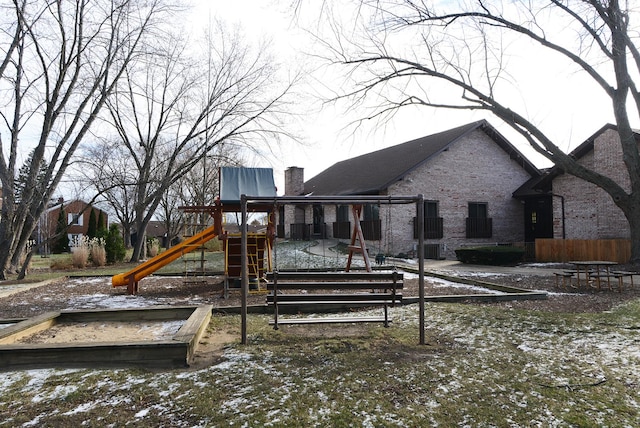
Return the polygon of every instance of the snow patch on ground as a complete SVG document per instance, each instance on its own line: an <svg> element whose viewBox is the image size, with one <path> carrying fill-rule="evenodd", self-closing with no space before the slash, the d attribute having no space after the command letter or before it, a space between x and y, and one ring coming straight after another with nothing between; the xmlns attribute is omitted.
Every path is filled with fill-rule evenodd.
<svg viewBox="0 0 640 428"><path fill-rule="evenodd" d="M579 330L564 329L559 321L540 329L525 319L518 326L508 320L485 318L470 319L444 305L429 305L427 320L430 330L441 336L453 338L453 343L468 350L459 354L453 367L451 361L431 353L427 366L441 377L420 404L415 396L409 402L421 412L436 411L440 404L480 382L487 386L495 383L495 393L507 397L515 413L528 408L532 413L532 426L563 426L563 417L533 406L549 393L547 388L566 385L596 384L607 379L622 379L628 385L640 385L640 338L636 330L613 331L595 321L585 319ZM250 420L253 413L262 411L263 406L274 406L268 414L270 426L291 423L288 405L299 394L315 394L319 404L310 411L318 425L323 425L337 412L328 396L331 391L347 394L344 377L325 378L326 366L309 367L290 367L285 371L281 370L286 361L277 360L262 347L254 352L233 346L224 350L221 362L201 370L156 372L118 370L112 371L88 370L78 379L78 370L43 369L0 373L0 388L5 391L21 384L21 392L32 396L34 402L63 400L79 389L87 387L84 382L100 391L100 395L67 411L65 415L85 413L91 408L103 407L116 408L126 402L132 407L134 402L127 402L127 389L143 384L147 390L156 392L156 401L137 409L134 414L135 422L144 424L145 419L159 412L170 415L169 419L179 423L182 410L176 407L176 396L181 384L187 382L191 385L189 395L194 397L210 388L226 388L229 392L217 406L217 412L228 415L231 425ZM509 392L500 388L500 368L495 365L496 352L510 342L515 355L522 353L528 355L521 371L523 379L528 379L529 390ZM382 412L376 402L358 404L358 418L365 426L404 426L403 421L392 413ZM414 329L420 320L417 305L394 307L390 312L395 324ZM416 360L415 369L401 373L395 372L393 363L388 366L394 382L412 382L426 366ZM257 393L258 388L253 379L258 372L278 381L278 387L266 396ZM591 407L594 421L604 421L608 409ZM46 425L47 415L42 414L23 426ZM577 393L574 404L567 402L568 410L574 405L585 406ZM191 421L188 426L207 426L207 420ZM639 408L636 397L629 396L626 404ZM376 310L362 312L362 316L374 315ZM76 380L60 383L65 376ZM481 421L468 420L470 427ZM367 388L366 379L362 379L362 388ZM295 379L304 379L304 387ZM377 394L370 397L377 401Z"/></svg>

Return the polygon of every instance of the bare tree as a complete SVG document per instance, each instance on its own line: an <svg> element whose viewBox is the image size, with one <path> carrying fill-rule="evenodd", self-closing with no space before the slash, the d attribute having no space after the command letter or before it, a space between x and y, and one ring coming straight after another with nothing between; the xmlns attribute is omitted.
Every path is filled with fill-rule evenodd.
<svg viewBox="0 0 640 428"><path fill-rule="evenodd" d="M2 214L0 221L0 278L6 278L7 271L16 269L15 263L36 226L39 218L66 171L76 150L92 125L128 64L141 53L147 34L151 34L163 14L167 9L163 0L141 2L133 0L108 0L42 1L15 0L1 4L3 28L1 35L0 83L3 93L0 109L0 178L3 194ZM31 165L23 184L19 201L15 200L16 169L20 164L21 153L32 152ZM40 170L41 165L47 165L44 175Z"/></svg>
<svg viewBox="0 0 640 428"><path fill-rule="evenodd" d="M352 90L341 93L335 99L347 98L361 106L374 101L373 112L365 118L384 120L401 109L412 106L487 111L521 134L534 149L566 172L602 188L622 211L630 225L633 262L640 262L640 156L632 125L640 116L640 93L637 86L640 63L637 28L631 22L639 17L639 10L630 3L613 0L548 0L544 2L515 1L508 2L476 0L463 2L433 2L406 0L361 0L353 3L363 24L361 28L332 25L332 39L322 39L332 61L347 66ZM581 165L561 148L563 144L552 137L553 131L530 117L525 106L508 96L517 90L520 83L512 73L516 60L522 60L521 52L513 51L524 47L551 55L551 60L588 77L608 98L617 129L630 186ZM545 61L530 64L544 72ZM331 17L330 8L324 8L325 17ZM295 2L298 13L302 3Z"/></svg>
<svg viewBox="0 0 640 428"><path fill-rule="evenodd" d="M200 206L205 207L213 205L218 194L219 182L219 167L224 166L239 166L244 165L243 156L239 147L221 144L216 147L186 174L171 185L163 196L159 206L161 212L156 212L157 218L164 223L168 241L171 242L180 236L187 223L205 225L210 224L207 210L186 213L179 207L195 207Z"/></svg>
<svg viewBox="0 0 640 428"><path fill-rule="evenodd" d="M282 132L279 118L285 97L290 90L291 82L277 88L276 68L263 45L253 52L237 34L228 35L218 26L217 33L211 35L204 61L188 52L189 43L171 35L161 40L147 56L129 64L124 74L123 84L117 88L115 98L108 100L109 120L129 159L125 168L135 176L131 184L133 200L133 222L132 231L138 238L133 246L132 262L143 258L145 229L171 185L191 171L204 158L220 145L249 146L260 143L272 144Z"/></svg>
<svg viewBox="0 0 640 428"><path fill-rule="evenodd" d="M134 218L134 195L137 176L130 166L130 157L127 151L118 141L103 139L83 148L80 162L79 181L87 183L89 188L93 189L96 195L94 199L105 204L121 225L125 246L131 248L130 236Z"/></svg>
<svg viewBox="0 0 640 428"><path fill-rule="evenodd" d="M181 180L177 180L163 195L159 205L159 212L156 213L157 219L163 223L166 236L165 246L169 247L177 240L183 236L183 231L187 214L179 207L186 205L182 199L181 190Z"/></svg>

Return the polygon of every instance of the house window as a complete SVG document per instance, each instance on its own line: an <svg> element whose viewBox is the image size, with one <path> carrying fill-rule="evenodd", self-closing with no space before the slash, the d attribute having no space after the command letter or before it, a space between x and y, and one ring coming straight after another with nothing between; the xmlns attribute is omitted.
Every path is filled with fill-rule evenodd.
<svg viewBox="0 0 640 428"><path fill-rule="evenodd" d="M492 235L492 219L488 217L488 204L485 202L470 202L468 205L468 216L466 220L466 238L490 238Z"/></svg>
<svg viewBox="0 0 640 428"><path fill-rule="evenodd" d="M379 206L374 204L366 204L363 208L363 220L367 221L368 220L379 220Z"/></svg>
<svg viewBox="0 0 640 428"><path fill-rule="evenodd" d="M424 239L441 239L443 236L443 221L442 217L439 217L439 205L438 201L424 201ZM418 225L414 217L414 239L418 239Z"/></svg>
<svg viewBox="0 0 640 428"><path fill-rule="evenodd" d="M83 218L82 213L69 213L68 216L68 224L72 226L83 226Z"/></svg>
<svg viewBox="0 0 640 428"><path fill-rule="evenodd" d="M324 220L324 209L323 205L319 204L314 204L312 208L313 219L312 228L312 233L317 237L324 239L326 235Z"/></svg>
<svg viewBox="0 0 640 428"><path fill-rule="evenodd" d="M363 219L360 223L363 234L365 240L381 240L381 222L379 214L380 205L374 204L367 204L363 206L363 210L362 215Z"/></svg>
<svg viewBox="0 0 640 428"><path fill-rule="evenodd" d="M284 225L285 223L285 207L286 206L282 205L278 207L278 225Z"/></svg>
<svg viewBox="0 0 640 428"><path fill-rule="evenodd" d="M345 205L338 205L336 209L336 221L339 222L349 222L349 206Z"/></svg>
<svg viewBox="0 0 640 428"><path fill-rule="evenodd" d="M438 205L438 201L424 201L424 213L425 219L428 218L433 218L438 217L439 208Z"/></svg>
<svg viewBox="0 0 640 428"><path fill-rule="evenodd" d="M488 209L487 208L488 204L483 202L470 202L468 205L468 218L487 218L487 213Z"/></svg>
<svg viewBox="0 0 640 428"><path fill-rule="evenodd" d="M350 239L350 229L351 225L349 219L349 205L337 205L336 208L336 220L333 224L333 234L334 238L345 239Z"/></svg>

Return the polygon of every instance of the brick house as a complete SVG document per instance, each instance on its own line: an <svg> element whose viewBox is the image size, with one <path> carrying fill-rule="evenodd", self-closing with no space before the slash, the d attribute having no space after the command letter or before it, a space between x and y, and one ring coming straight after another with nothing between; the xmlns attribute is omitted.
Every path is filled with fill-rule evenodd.
<svg viewBox="0 0 640 428"><path fill-rule="evenodd" d="M539 192L523 192L515 196L514 191L540 177L542 173L486 121L482 120L337 163L304 183L302 168L292 167L285 172L285 195L343 196L350 195L412 195L423 194L425 199L425 253L428 258L455 258L454 250L462 246L501 243L525 243L525 206L538 206ZM415 254L417 238L414 228L414 207L381 205L364 207L361 225L369 246L388 254ZM352 219L347 206L318 205L311 207L284 206L280 209L278 221L278 236L295 239L322 238L349 239ZM550 231L541 229L534 233L547 237ZM541 201L548 204L548 196Z"/></svg>
<svg viewBox="0 0 640 428"><path fill-rule="evenodd" d="M559 167L553 167L532 186L535 190L553 195L552 199L553 237L571 239L630 239L630 231L628 223L623 213L614 203L611 196L595 185L574 176L564 173ZM621 185L626 191L630 191L630 180L622 158L622 151L615 125L606 124L570 153L582 165L609 177ZM640 145L640 133L636 133L636 140Z"/></svg>
<svg viewBox="0 0 640 428"><path fill-rule="evenodd" d="M65 202L61 199L46 210L40 220L38 230L38 238L39 242L45 242L55 235L58 218L62 207L66 216L66 221L68 226L67 233L70 243L76 242L86 234L89 226L89 221L92 209L95 212L96 222L101 212L102 214L105 228L108 224L108 214L104 211L92 206L81 200L74 200L69 202Z"/></svg>

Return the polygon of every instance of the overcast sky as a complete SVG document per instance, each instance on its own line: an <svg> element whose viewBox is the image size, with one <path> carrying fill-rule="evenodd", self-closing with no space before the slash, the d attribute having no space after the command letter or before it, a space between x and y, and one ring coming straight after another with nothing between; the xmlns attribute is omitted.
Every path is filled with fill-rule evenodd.
<svg viewBox="0 0 640 428"><path fill-rule="evenodd" d="M496 119L485 113L419 108L403 111L384 127L374 124L362 127L354 134L343 129L348 122L358 117L358 111L347 112L339 108L330 108L320 111L310 104L301 102L300 110L305 112L297 130L306 145L287 144L276 156L271 158L271 164L254 166L273 166L278 187L282 191L282 173L289 165L305 168L305 179L311 178L337 161L442 131L477 120L486 118L515 145L526 154L531 155L526 143ZM512 88L509 95L519 100L527 100L526 113L544 125L544 130L559 142L562 148L569 150L582 142L606 123L613 120L606 98L573 70L556 68L553 59L545 57L542 51L521 52L521 62L516 57L510 64L514 73L523 76L523 84ZM215 1L198 0L193 12L195 27L205 24L208 16L215 16L227 22L241 25L248 41L256 42L265 38L272 39L273 53L294 70L309 59L304 54L314 48L311 38L292 23L292 17L285 12L288 0L280 1L267 0ZM314 77L320 83L331 84L330 72L320 67ZM529 75L528 62L532 57L546 65L536 70L534 75ZM548 166L538 158L533 160L541 166Z"/></svg>

